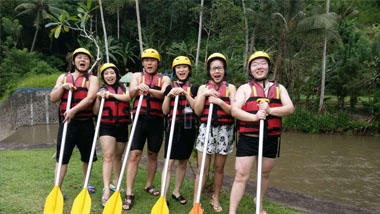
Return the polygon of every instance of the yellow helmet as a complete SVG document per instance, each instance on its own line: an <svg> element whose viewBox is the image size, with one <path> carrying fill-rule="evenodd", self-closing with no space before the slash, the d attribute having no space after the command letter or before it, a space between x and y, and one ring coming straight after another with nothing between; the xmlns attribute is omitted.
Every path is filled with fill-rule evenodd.
<svg viewBox="0 0 380 214"><path fill-rule="evenodd" d="M159 63L161 60L160 55L157 50L150 48L145 50L144 50L141 56L141 60L143 60L145 58L153 58L158 60Z"/></svg>
<svg viewBox="0 0 380 214"><path fill-rule="evenodd" d="M89 56L91 62L93 60L93 56L92 55L87 49L83 48L77 48L72 54L72 59L74 60L76 55L80 53L81 53L85 54Z"/></svg>
<svg viewBox="0 0 380 214"><path fill-rule="evenodd" d="M257 51L253 53L250 57L248 61L248 65L250 65L251 61L258 58L266 58L268 60L269 64L271 63L271 59L269 55L270 54L265 53L267 52L261 51Z"/></svg>
<svg viewBox="0 0 380 214"><path fill-rule="evenodd" d="M191 69L191 65L192 66L190 59L188 57L184 56L179 56L175 58L172 63L172 70L174 70L175 66L180 65L189 65Z"/></svg>
<svg viewBox="0 0 380 214"><path fill-rule="evenodd" d="M225 73L224 75L226 76L227 74L227 59L223 54L219 53L215 53L211 54L208 58L206 63L206 67L207 75L210 76L210 71L209 73L210 68L210 64L213 59L220 59L222 60L224 65Z"/></svg>
<svg viewBox="0 0 380 214"><path fill-rule="evenodd" d="M117 74L118 72L119 74L119 69L117 68L115 64L111 63L105 63L101 66L100 71L101 76L103 72L104 71L109 68L114 68Z"/></svg>

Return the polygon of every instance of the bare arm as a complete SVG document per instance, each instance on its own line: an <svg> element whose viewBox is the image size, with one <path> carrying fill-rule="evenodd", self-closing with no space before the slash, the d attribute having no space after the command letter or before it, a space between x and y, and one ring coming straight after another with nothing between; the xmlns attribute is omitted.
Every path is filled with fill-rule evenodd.
<svg viewBox="0 0 380 214"><path fill-rule="evenodd" d="M243 84L245 85L240 86L237 91L235 96L232 102L231 115L237 119L243 121L249 121L253 122L257 121L261 119L265 119L266 114L264 110L259 110L256 114L252 114L242 110L242 106L245 104L249 97L251 92L251 90L248 84Z"/></svg>
<svg viewBox="0 0 380 214"><path fill-rule="evenodd" d="M171 84L171 81L169 77L165 76L162 79L162 83L161 90L152 89L150 88L148 89L148 93L149 93L154 97L161 99L165 98L164 97L164 93L167 86Z"/></svg>
<svg viewBox="0 0 380 214"><path fill-rule="evenodd" d="M50 101L54 103L55 103L61 99L63 95L65 90L63 86L63 81L65 74L61 74L58 78L56 82L55 86L50 93Z"/></svg>
<svg viewBox="0 0 380 214"><path fill-rule="evenodd" d="M129 90L129 94L131 98L131 99L137 96L138 94L138 86L140 82L140 78L142 74L141 72L137 73L134 73L131 79Z"/></svg>
<svg viewBox="0 0 380 214"><path fill-rule="evenodd" d="M216 97L211 96L210 98L210 102L219 105L222 109L223 111L230 115L231 113L231 106L232 105L228 104L221 99ZM229 92L229 99L232 101L235 96L236 92L236 87L234 85L230 84L229 84L228 88Z"/></svg>
<svg viewBox="0 0 380 214"><path fill-rule="evenodd" d="M170 111L170 106L171 98L168 93L168 96L165 96L162 106L162 110L164 115L167 115Z"/></svg>
<svg viewBox="0 0 380 214"><path fill-rule="evenodd" d="M203 111L204 107L204 105L207 93L206 92L207 90L204 85L203 85L199 87L196 98L195 99L194 109L194 113L199 116L200 116Z"/></svg>
<svg viewBox="0 0 380 214"><path fill-rule="evenodd" d="M269 106L264 104L264 107L261 106L262 109L266 109L266 112L271 115L281 117L289 115L293 113L294 111L294 106L285 87L281 85L280 86L280 97L282 104L282 106L280 107L274 107L270 108Z"/></svg>

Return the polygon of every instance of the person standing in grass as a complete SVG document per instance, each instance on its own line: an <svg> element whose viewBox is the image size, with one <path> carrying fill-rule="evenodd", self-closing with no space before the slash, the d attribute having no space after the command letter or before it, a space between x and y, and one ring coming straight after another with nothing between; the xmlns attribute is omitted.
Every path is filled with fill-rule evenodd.
<svg viewBox="0 0 380 214"><path fill-rule="evenodd" d="M112 174L112 168L114 172L114 181L118 181L120 174L122 162L122 157L128 138L128 126L131 121L129 107L129 101L131 100L129 93L124 85L118 84L121 77L119 70L113 63L104 63L100 69L100 74L104 84L97 94L96 102L93 109L96 115L99 111L101 98L105 98L100 127L99 132L99 139L102 149L104 159L103 166L103 182L104 186L101 201L104 207L111 194L112 187L110 186L110 182Z"/></svg>
<svg viewBox="0 0 380 214"><path fill-rule="evenodd" d="M136 130L133 136L130 154L128 162L127 174L126 185L127 183L125 198L123 205L123 210L129 210L133 207L134 198L133 187L138 170L138 166L142 156L142 151L147 139L148 147L147 155L148 157L147 169L148 173L146 184L144 190L148 193L154 196L158 196L159 192L153 185L153 181L157 167L157 156L162 144L164 127L164 116L162 110L162 104L164 97L164 89L171 84L169 77L157 72L161 58L156 49L147 49L142 52L141 58L144 69L143 72L135 73L132 77L130 87L130 94L131 98L136 98L134 102L133 113L136 114L137 107L140 95L143 95L143 99L139 116L136 126Z"/></svg>
<svg viewBox="0 0 380 214"><path fill-rule="evenodd" d="M163 113L168 116L169 124L166 130L165 158L167 153L170 131L170 126L172 119L174 107L174 97L179 96L176 118L169 164L166 189L165 190L165 196L169 186L171 173L175 160L178 160L178 164L176 172L176 180L174 189L172 193L172 198L179 202L180 204L185 205L188 201L180 194L180 189L185 176L187 164L193 149L196 135L195 123L196 121L196 116L193 111L195 101L194 98L197 93L198 87L192 85L188 80L191 74L191 62L189 58L185 56L177 56L172 63L172 69L174 74L177 79L178 80L167 86L164 93L165 97L162 107ZM165 177L162 174L162 179Z"/></svg>
<svg viewBox="0 0 380 214"><path fill-rule="evenodd" d="M224 80L227 73L227 61L225 55L218 53L214 53L207 58L207 73L209 80L203 85L199 87L194 108L196 114L200 116L201 124L199 128L199 133L196 148L198 151L198 167L194 189L194 203L196 199L203 151L205 142L206 130L210 104L213 103L214 107L212 114L212 119L209 137L209 142L207 148L207 152L204 177L207 174L211 160L212 154L215 154L214 167L214 193L210 202L213 208L217 212L221 212L222 208L219 201L220 195L220 191L222 186L224 174L224 166L226 161L227 155L233 151L233 126L234 120L231 115L231 107L230 102L233 98L237 88ZM203 179L203 183L202 186L204 186L206 179Z"/></svg>
<svg viewBox="0 0 380 214"><path fill-rule="evenodd" d="M92 109L96 94L99 88L99 83L98 78L88 73L91 63L93 57L89 51L83 48L77 48L72 55L73 72L60 75L57 80L55 85L50 94L50 100L54 103L60 101L59 112L60 121L57 140L57 153L55 154L60 154L61 141L63 132L64 122L68 121L68 126L61 170L59 181L60 188L66 174L68 164L74 148L76 145L80 152L83 165L83 173L85 178L89 162L94 132L94 126L92 118L93 114ZM73 90L72 97L71 108L66 113L66 108L69 90ZM96 188L88 184L88 191L95 194ZM56 166L55 173L56 175L58 168L59 155L55 158L57 162ZM96 153L93 160L93 162L97 160Z"/></svg>
<svg viewBox="0 0 380 214"><path fill-rule="evenodd" d="M271 60L268 54L262 51L258 51L250 56L248 63L248 73L252 80L245 84L239 87L232 104L232 115L239 120L239 131L240 135L237 144L235 167L236 172L231 192L229 214L235 214L241 199L244 193L253 163L257 164L257 159L259 143L259 120L265 120L263 147L262 176L261 191L261 198L263 198L268 186L270 173L275 164L275 158L279 157L280 150L281 118L294 112L294 107L292 102L285 87L275 81L270 81L267 79L271 66ZM269 103L264 101L256 102L260 98L265 98L269 100ZM266 214L261 202L261 208L260 213ZM253 202L256 203L256 197Z"/></svg>

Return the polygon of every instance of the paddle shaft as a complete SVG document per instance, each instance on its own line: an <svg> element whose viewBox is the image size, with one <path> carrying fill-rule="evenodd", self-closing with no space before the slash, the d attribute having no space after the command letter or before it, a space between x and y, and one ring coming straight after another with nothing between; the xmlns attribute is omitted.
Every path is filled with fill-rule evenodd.
<svg viewBox="0 0 380 214"><path fill-rule="evenodd" d="M258 161L257 172L257 182L256 201L256 214L260 214L261 198L261 188L262 170L262 160L263 146L264 124L264 120L260 120L259 139Z"/></svg>
<svg viewBox="0 0 380 214"><path fill-rule="evenodd" d="M55 186L58 186L59 184L60 177L61 173L61 169L62 165L64 151L66 140L67 131L68 125L68 121L65 121L63 129L62 137L61 142L59 157L58 166L57 172L55 180ZM72 90L69 90L68 93L67 103L66 108L66 112L68 112L70 110L72 98Z"/></svg>
<svg viewBox="0 0 380 214"><path fill-rule="evenodd" d="M209 139L209 135L211 124L212 115L213 111L213 103L211 103L209 107L207 123L206 129L205 138L202 157L201 167L199 179L197 194L196 201L194 202L199 203L200 203L200 199L202 187L203 178L205 165L207 152L208 143Z"/></svg>
<svg viewBox="0 0 380 214"><path fill-rule="evenodd" d="M125 152L121 170L120 173L119 179L117 185L117 190L120 190L121 184L126 166L130 150L136 127L136 125L138 120L142 102L143 100L143 94L141 94L139 98L139 100L135 116L134 117L133 123L129 138L127 147Z"/></svg>
<svg viewBox="0 0 380 214"><path fill-rule="evenodd" d="M87 187L91 172L93 161L96 145L97 140L100 126L103 109L105 98L102 98L101 101L99 110L98 114L96 127L93 139L92 145L89 162L88 165L86 176L84 184L84 187Z"/></svg>
<svg viewBox="0 0 380 214"><path fill-rule="evenodd" d="M167 175L169 163L172 146L172 143L174 132L176 118L178 103L179 97L178 94L175 98L174 108L172 118L168 145L166 158L164 168L163 174L164 172L164 176L161 186L161 196L163 196L165 195L165 191Z"/></svg>

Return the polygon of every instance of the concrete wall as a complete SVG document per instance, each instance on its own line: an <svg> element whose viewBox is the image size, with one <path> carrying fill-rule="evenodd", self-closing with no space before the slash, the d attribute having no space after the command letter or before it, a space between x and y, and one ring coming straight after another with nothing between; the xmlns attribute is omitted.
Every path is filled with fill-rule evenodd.
<svg viewBox="0 0 380 214"><path fill-rule="evenodd" d="M52 89L41 89L21 88L12 94L4 103L0 105L0 141L12 134L14 130L21 126L29 126L39 124L49 124L58 122L58 103L52 104L49 99L49 94Z"/></svg>

